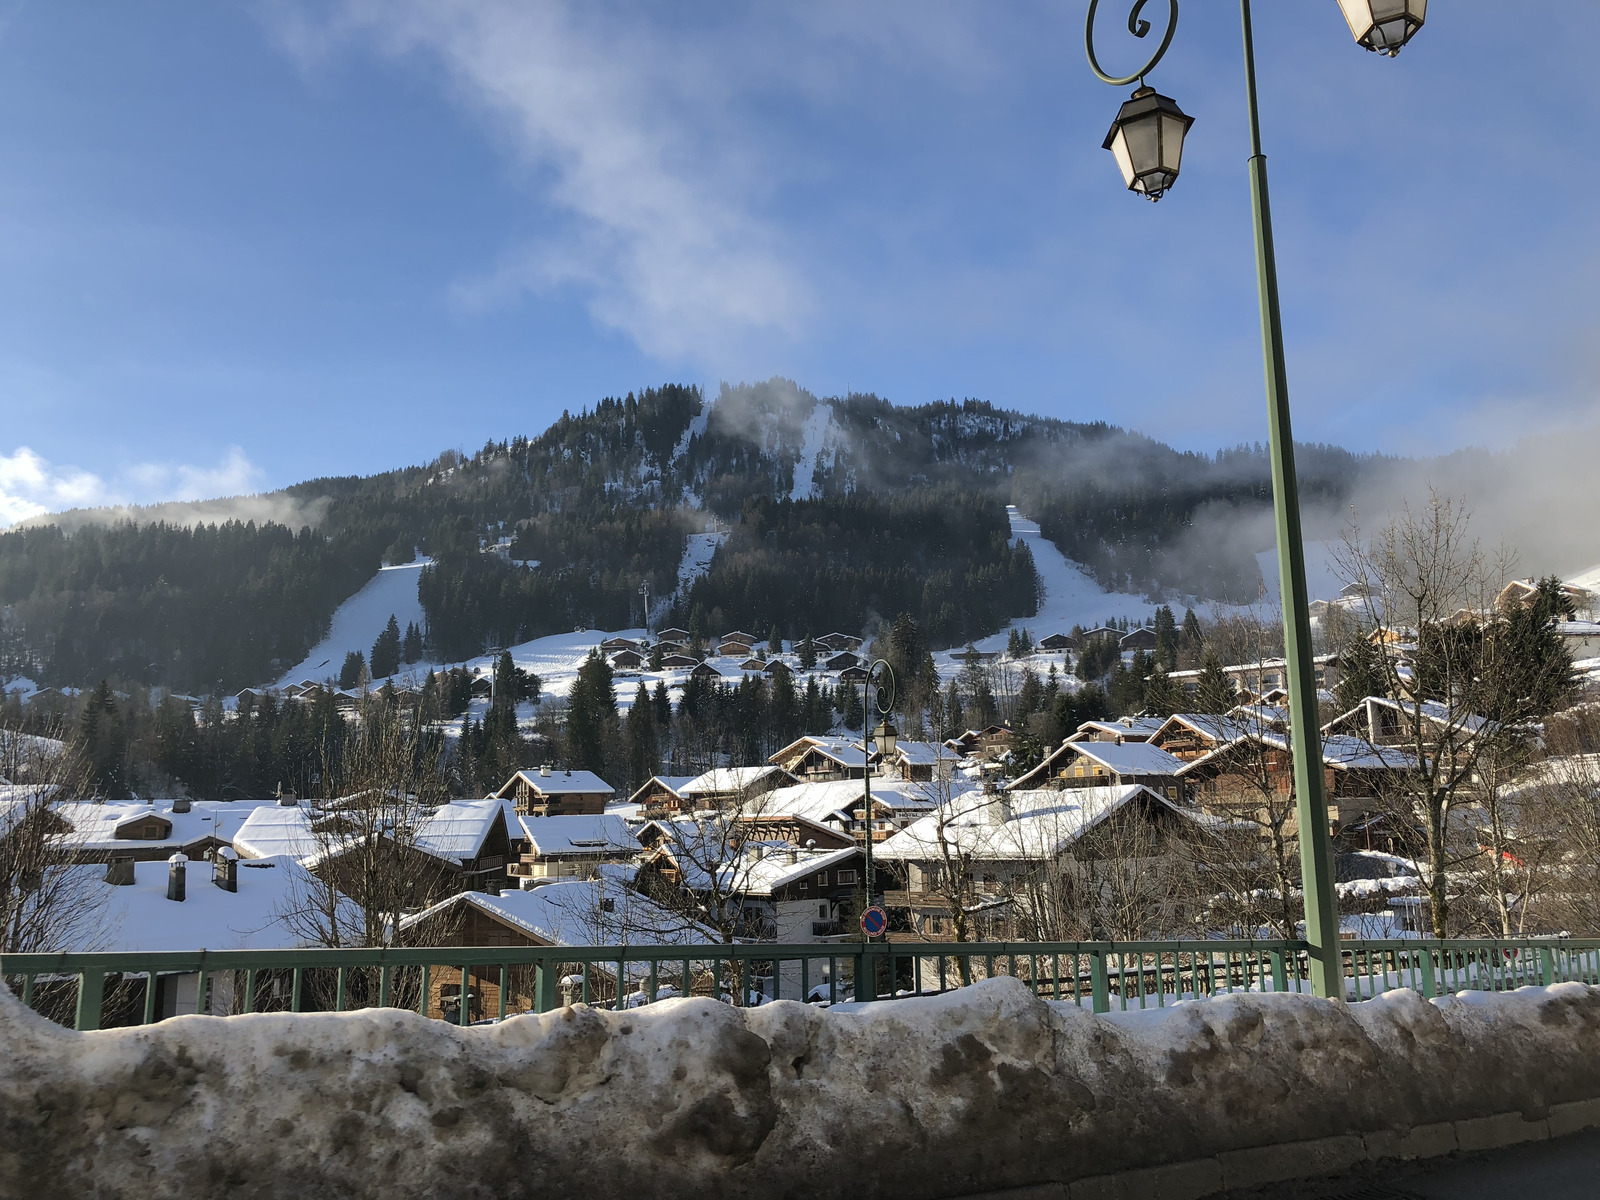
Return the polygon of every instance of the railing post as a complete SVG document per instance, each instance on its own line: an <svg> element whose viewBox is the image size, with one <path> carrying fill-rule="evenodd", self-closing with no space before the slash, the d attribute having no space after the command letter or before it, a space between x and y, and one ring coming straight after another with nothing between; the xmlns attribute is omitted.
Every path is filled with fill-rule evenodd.
<svg viewBox="0 0 1600 1200"><path fill-rule="evenodd" d="M557 1007L556 1001L557 983L554 966L548 962L541 962L535 965L535 1012L540 1013L550 1012Z"/></svg>
<svg viewBox="0 0 1600 1200"><path fill-rule="evenodd" d="M80 974L74 1028L80 1031L91 1031L100 1029L104 987L104 975L99 969L85 971Z"/></svg>
<svg viewBox="0 0 1600 1200"><path fill-rule="evenodd" d="M1094 1012L1102 1014L1110 1011L1108 978L1105 950L1100 950L1089 950L1092 991L1092 1006Z"/></svg>
<svg viewBox="0 0 1600 1200"><path fill-rule="evenodd" d="M1434 967L1433 948L1425 945L1420 948L1422 984L1423 996L1431 1000L1437 996L1437 985Z"/></svg>
<svg viewBox="0 0 1600 1200"><path fill-rule="evenodd" d="M863 949L854 956L854 997L857 1002L869 1002L877 1000L875 970L875 965L864 943Z"/></svg>
<svg viewBox="0 0 1600 1200"><path fill-rule="evenodd" d="M1274 992L1281 994L1288 991L1288 985L1284 951L1280 948L1269 950L1269 954Z"/></svg>
<svg viewBox="0 0 1600 1200"><path fill-rule="evenodd" d="M1541 944L1538 948L1540 968L1540 978L1541 986L1551 986L1555 981L1555 971L1553 955L1550 948Z"/></svg>

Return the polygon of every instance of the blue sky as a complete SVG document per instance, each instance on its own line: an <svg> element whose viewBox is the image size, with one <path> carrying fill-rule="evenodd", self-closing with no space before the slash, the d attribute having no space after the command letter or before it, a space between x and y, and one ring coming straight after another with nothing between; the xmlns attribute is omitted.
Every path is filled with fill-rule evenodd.
<svg viewBox="0 0 1600 1200"><path fill-rule="evenodd" d="M1080 48L1084 3L470 3L460 0L99 5L62 2L0 5L0 524L46 507L251 491L328 473L370 472L543 427L562 410L653 383L791 377L819 395L866 389L905 404L962 395L1067 418L1111 420L1196 449L1264 436L1236 8L1190 2L1154 83L1196 117L1178 186L1157 206L1126 193L1100 141L1124 94L1093 79ZM1490 0L1440 3L1417 40L1392 62L1356 48L1333 1L1257 5L1257 42L1298 436L1358 447L1427 452L1594 424L1600 368L1600 223L1595 220L1600 97L1592 62L1600 9L1570 0L1514 22ZM1107 4L1104 57L1119 62L1137 49Z"/></svg>

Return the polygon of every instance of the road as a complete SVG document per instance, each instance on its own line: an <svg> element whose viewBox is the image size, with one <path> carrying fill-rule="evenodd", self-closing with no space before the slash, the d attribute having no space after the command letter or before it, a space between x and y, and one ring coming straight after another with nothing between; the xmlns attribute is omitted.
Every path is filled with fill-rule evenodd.
<svg viewBox="0 0 1600 1200"><path fill-rule="evenodd" d="M1498 1151L1421 1163L1364 1178L1279 1185L1259 1193L1280 1200L1503 1200L1508 1197L1526 1197L1530 1200L1591 1200L1600 1195L1600 1131L1589 1131L1550 1142L1530 1143Z"/></svg>

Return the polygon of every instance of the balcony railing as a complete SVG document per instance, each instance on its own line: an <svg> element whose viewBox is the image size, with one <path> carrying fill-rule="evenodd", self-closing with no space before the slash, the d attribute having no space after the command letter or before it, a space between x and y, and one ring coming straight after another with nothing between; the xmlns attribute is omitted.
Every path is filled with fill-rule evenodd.
<svg viewBox="0 0 1600 1200"><path fill-rule="evenodd" d="M23 1002L81 1030L154 1022L161 978L192 979L195 1012L338 1011L369 1007L410 1007L427 1014L440 1008L444 990L475 996L473 1005L455 1004L451 1015L462 1024L557 1008L564 999L626 1009L685 994L708 995L742 1006L782 999L865 1002L939 993L999 975L1019 979L1042 999L1070 1003L1099 1012L1163 1007L1180 1000L1237 992L1309 992L1307 946L1301 941L1218 941L1124 942L1120 943L938 942L571 947L550 946L278 950L0 955L0 976ZM1346 999L1361 1000L1404 986L1430 997L1460 990L1501 990L1566 981L1600 983L1600 939L1400 940L1342 942Z"/></svg>

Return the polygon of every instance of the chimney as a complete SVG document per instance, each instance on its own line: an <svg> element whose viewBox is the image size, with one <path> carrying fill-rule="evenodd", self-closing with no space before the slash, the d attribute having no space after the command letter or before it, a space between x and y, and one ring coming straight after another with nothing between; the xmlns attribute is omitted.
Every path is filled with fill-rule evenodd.
<svg viewBox="0 0 1600 1200"><path fill-rule="evenodd" d="M105 879L106 884L116 886L126 886L135 884L135 870L134 859L127 855L111 857L108 864Z"/></svg>
<svg viewBox="0 0 1600 1200"><path fill-rule="evenodd" d="M787 851L786 856L788 864L793 865L797 865L799 858L798 850L792 849Z"/></svg>
<svg viewBox="0 0 1600 1200"><path fill-rule="evenodd" d="M173 800L172 805L172 812L176 814L182 814L189 813L192 809L192 805L190 799L186 798L178 798Z"/></svg>
<svg viewBox="0 0 1600 1200"><path fill-rule="evenodd" d="M541 764L540 775L543 778L549 778L551 775L551 769L548 763Z"/></svg>
<svg viewBox="0 0 1600 1200"><path fill-rule="evenodd" d="M213 858L213 884L226 891L236 893L238 889L238 866L237 855L231 847L223 846L217 849Z"/></svg>
<svg viewBox="0 0 1600 1200"><path fill-rule="evenodd" d="M988 809L989 821L994 824L1003 824L1013 819L1012 803L1008 795L1003 794L996 795Z"/></svg>
<svg viewBox="0 0 1600 1200"><path fill-rule="evenodd" d="M287 793L281 793L278 798L277 802L279 806L288 807L297 807L297 800L294 795Z"/></svg>
<svg viewBox="0 0 1600 1200"><path fill-rule="evenodd" d="M173 855L169 860L169 877L167 891L167 900L182 902L186 899L186 869L188 858L180 852Z"/></svg>

